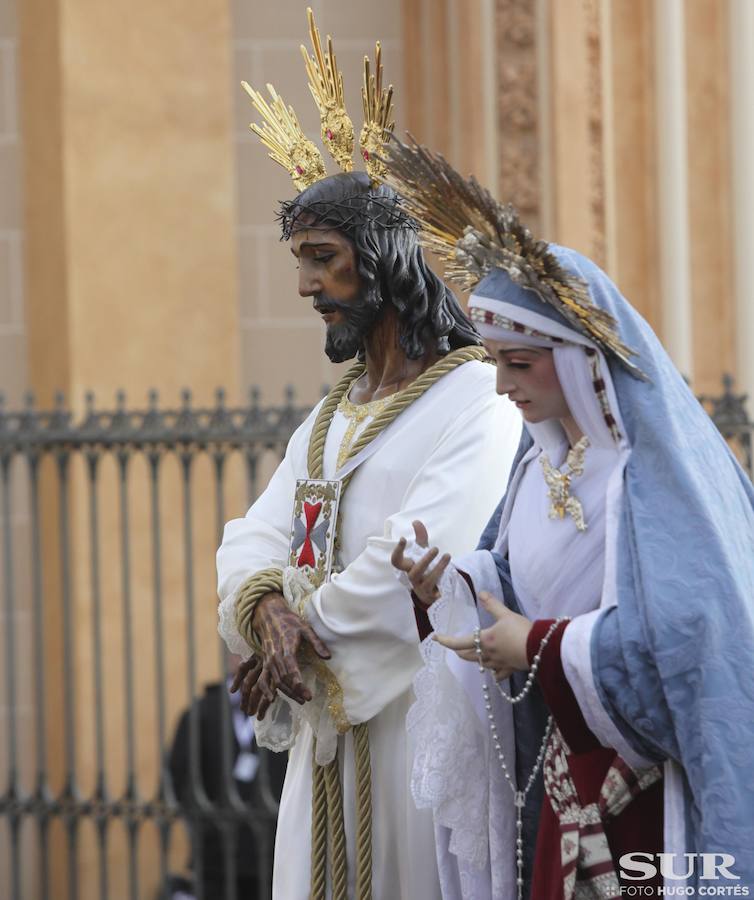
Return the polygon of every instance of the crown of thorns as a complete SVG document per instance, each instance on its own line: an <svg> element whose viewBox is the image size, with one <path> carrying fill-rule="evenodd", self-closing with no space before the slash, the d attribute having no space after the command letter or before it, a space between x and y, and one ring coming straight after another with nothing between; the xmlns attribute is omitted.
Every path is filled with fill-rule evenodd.
<svg viewBox="0 0 754 900"><path fill-rule="evenodd" d="M311 216L315 221L313 227L329 226L337 230L346 231L354 230L373 224L385 229L406 228L418 232L418 224L402 206L400 198L381 198L362 193L335 200L322 199L305 202L294 200L281 202L276 218L281 228L281 240L289 240L301 215Z"/></svg>

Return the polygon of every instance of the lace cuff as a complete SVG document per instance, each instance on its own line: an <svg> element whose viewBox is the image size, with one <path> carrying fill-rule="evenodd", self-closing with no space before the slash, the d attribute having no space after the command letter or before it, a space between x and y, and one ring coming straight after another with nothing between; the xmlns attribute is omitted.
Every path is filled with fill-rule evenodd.
<svg viewBox="0 0 754 900"><path fill-rule="evenodd" d="M440 872L444 891L463 900L515 895L515 870L512 849L515 841L515 817L510 793L492 749L477 664L464 661L429 638L420 647L425 664L413 680L416 701L408 713L407 726L414 754L410 786L417 808L431 808L435 824L448 830L449 865ZM435 632L452 635L469 634L480 624L473 591L453 563L447 567L438 585L441 596L427 611ZM510 707L501 709L493 693L492 703L509 767L516 764ZM460 894L452 885L461 884Z"/></svg>
<svg viewBox="0 0 754 900"><path fill-rule="evenodd" d="M432 808L436 824L450 829L450 852L463 859L474 868L481 868L489 859L487 823L487 789L482 776L469 778L469 772L478 772L485 757L486 735L463 687L449 666L452 655L431 638L421 644L424 666L414 678L415 702L407 716L407 728L415 750L410 788L418 808ZM445 569L438 586L442 595L428 610L430 621L437 633L454 634L471 631L478 623L476 609L467 585L452 564Z"/></svg>
<svg viewBox="0 0 754 900"><path fill-rule="evenodd" d="M312 695L312 700L300 705L280 692L264 719L255 723L255 734L259 744L275 751L287 750L292 747L303 722L309 724L317 739L315 760L320 765L326 765L335 758L338 736L349 730L351 725L344 712L342 688L326 663L307 647L299 658L303 682ZM282 572L282 592L290 608L302 618L306 618L306 607L316 590L301 569L287 566Z"/></svg>

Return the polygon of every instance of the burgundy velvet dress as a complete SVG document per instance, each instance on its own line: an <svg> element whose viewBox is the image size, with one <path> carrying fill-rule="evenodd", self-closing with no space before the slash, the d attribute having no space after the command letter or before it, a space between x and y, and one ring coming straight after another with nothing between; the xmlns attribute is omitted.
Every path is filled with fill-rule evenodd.
<svg viewBox="0 0 754 900"><path fill-rule="evenodd" d="M588 727L563 670L560 648L567 621L556 628L542 654L537 679L556 727L554 735L558 753L548 752L545 762L545 791L537 840L531 900L567 900L575 895L576 885L593 890L585 896L608 897L619 894L620 886L637 886L657 888L662 884L661 877L639 882L621 879L619 860L622 854L638 852L655 854L663 850L663 783L659 768L636 774L613 750L602 746ZM534 623L526 645L530 665L553 620L541 620ZM575 789L575 797L566 790L569 786Z"/></svg>

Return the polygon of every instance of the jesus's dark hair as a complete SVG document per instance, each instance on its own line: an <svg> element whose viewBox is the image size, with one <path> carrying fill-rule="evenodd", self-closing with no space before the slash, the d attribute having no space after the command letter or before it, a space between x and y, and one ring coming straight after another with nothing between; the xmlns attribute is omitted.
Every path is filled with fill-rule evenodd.
<svg viewBox="0 0 754 900"><path fill-rule="evenodd" d="M401 207L400 199L393 189L385 185L373 186L365 172L340 173L317 182L290 201L282 204L279 216L284 240L303 225L334 228L343 234L355 244L358 267L368 301L378 306L389 303L397 310L400 328L399 341L408 358L417 359L434 346L439 356L459 347L481 344L481 338L452 292L428 266L419 243L416 224Z"/></svg>

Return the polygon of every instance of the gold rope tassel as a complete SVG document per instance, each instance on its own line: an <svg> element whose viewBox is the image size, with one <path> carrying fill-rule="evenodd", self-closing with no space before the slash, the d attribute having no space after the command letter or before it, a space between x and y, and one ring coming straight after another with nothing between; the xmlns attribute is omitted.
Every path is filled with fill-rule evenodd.
<svg viewBox="0 0 754 900"><path fill-rule="evenodd" d="M368 723L361 723L353 727L355 763L357 832L356 841L356 900L372 900L372 812L371 767Z"/></svg>
<svg viewBox="0 0 754 900"><path fill-rule="evenodd" d="M327 799L327 813L329 828L330 860L330 870L332 885L332 900L347 900L347 866L346 845L341 784L337 754L335 760L323 767Z"/></svg>
<svg viewBox="0 0 754 900"><path fill-rule="evenodd" d="M311 883L309 900L326 900L327 845L327 801L323 768L315 763L316 743L315 739L312 755L312 812L311 853Z"/></svg>

